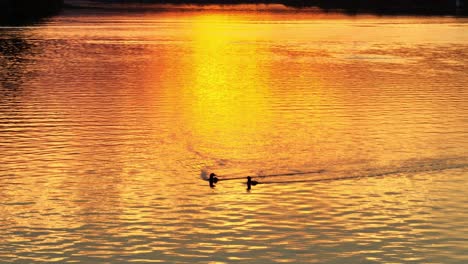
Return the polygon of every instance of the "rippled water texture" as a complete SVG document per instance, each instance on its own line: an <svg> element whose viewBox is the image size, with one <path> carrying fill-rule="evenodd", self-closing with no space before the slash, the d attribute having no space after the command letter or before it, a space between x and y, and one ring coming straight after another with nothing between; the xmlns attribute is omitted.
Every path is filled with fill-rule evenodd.
<svg viewBox="0 0 468 264"><path fill-rule="evenodd" d="M123 263L127 262L212 263L468 263L468 197L466 193L468 182L468 91L468 18L347 16L293 12L189 11L116 14L108 12L96 13L80 10L67 12L43 23L17 27L0 27L0 263ZM201 171L218 173L220 180L214 190L199 176ZM244 179L248 174L260 183L247 193Z"/></svg>

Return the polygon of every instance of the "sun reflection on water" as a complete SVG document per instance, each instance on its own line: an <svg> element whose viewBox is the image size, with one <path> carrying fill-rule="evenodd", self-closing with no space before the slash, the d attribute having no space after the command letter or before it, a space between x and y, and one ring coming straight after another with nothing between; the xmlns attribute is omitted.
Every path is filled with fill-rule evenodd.
<svg viewBox="0 0 468 264"><path fill-rule="evenodd" d="M268 76L263 75L265 65L259 59L256 43L239 46L236 42L250 39L249 32L244 29L236 29L234 25L225 24L230 19L221 15L214 16L198 16L193 23L193 61L189 69L191 81L184 91L189 94L186 98L187 121L191 126L194 137L200 149L209 148L213 151L217 149L225 151L229 149L229 154L224 158L246 159L255 157L255 153L267 140L263 138L267 133L271 120L270 106L271 94L265 80ZM246 148L251 150L247 156L242 156Z"/></svg>

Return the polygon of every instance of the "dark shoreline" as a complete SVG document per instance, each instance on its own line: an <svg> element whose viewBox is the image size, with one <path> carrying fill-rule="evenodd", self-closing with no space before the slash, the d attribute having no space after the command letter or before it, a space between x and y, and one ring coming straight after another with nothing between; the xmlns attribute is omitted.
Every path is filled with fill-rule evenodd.
<svg viewBox="0 0 468 264"><path fill-rule="evenodd" d="M7 24L11 25L20 24L33 23L57 14L63 9L84 10L107 10L131 12L139 10L144 12L146 4L167 4L176 6L179 5L192 5L196 6L213 5L230 5L249 4L253 5L260 4L266 5L271 4L278 4L301 11L302 10L307 11L314 7L317 11L330 12L338 12L351 15L365 14L384 15L413 15L436 16L459 16L463 17L468 16L468 0L396 0L392 1L376 0L259 0L226 0L222 1L218 0L90 0L86 1L74 0L0 0L0 24ZM117 8L115 7L121 4L130 4L134 6L128 9L123 7Z"/></svg>
<svg viewBox="0 0 468 264"><path fill-rule="evenodd" d="M387 15L397 14L416 15L468 15L467 9L466 0L447 0L443 1L439 0L396 0L390 1L368 0L307 0L303 2L307 5L311 4L320 8L323 10L339 10L343 12L352 14L367 13ZM284 0L287 1L298 1L296 0Z"/></svg>
<svg viewBox="0 0 468 264"><path fill-rule="evenodd" d="M468 15L468 0L394 0L390 1L382 0L92 0L87 2L98 4L102 6L116 4L162 4L185 5L194 5L198 6L211 5L264 4L280 4L289 7L298 9L315 7L323 11L343 12L349 14L359 14L361 13L389 15L457 15L464 16ZM75 2L79 3L80 1L67 0L66 2L73 6Z"/></svg>
<svg viewBox="0 0 468 264"><path fill-rule="evenodd" d="M19 24L30 23L34 22L39 21L44 18L54 15L58 13L62 10L64 4L64 0L20 0L2 0L0 3L0 24Z"/></svg>

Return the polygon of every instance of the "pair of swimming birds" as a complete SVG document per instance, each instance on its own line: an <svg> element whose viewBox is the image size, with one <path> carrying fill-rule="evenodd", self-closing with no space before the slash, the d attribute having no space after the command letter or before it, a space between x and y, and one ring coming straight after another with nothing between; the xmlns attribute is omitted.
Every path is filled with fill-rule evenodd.
<svg viewBox="0 0 468 264"><path fill-rule="evenodd" d="M215 173L211 173L209 177L209 184L211 188L214 188L216 183L219 181L216 174ZM258 184L258 181L252 180L252 178L251 176L247 176L247 180L246 184L247 186L247 190L250 190L252 186L254 186Z"/></svg>

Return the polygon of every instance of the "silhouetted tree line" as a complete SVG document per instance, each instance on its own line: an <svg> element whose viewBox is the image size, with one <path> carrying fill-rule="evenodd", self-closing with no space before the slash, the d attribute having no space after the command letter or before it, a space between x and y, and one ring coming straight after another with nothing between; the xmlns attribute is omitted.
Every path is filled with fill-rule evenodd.
<svg viewBox="0 0 468 264"><path fill-rule="evenodd" d="M466 15L468 10L467 0L90 0L101 3L160 3L183 4L197 4L201 5L206 4L261 4L275 3L298 8L303 7L318 7L325 10L341 10L350 13L366 12L379 13L413 13L436 14L462 14ZM53 14L60 10L64 4L64 0L0 0L0 21L7 19L32 19ZM66 1L73 2L73 0L67 0Z"/></svg>
<svg viewBox="0 0 468 264"><path fill-rule="evenodd" d="M139 3L161 3L184 4L242 4L271 3L282 4L293 7L318 7L325 10L341 10L352 13L355 12L393 13L416 13L437 14L466 13L467 9L467 0L94 0L97 2L105 2L122 3L126 2Z"/></svg>
<svg viewBox="0 0 468 264"><path fill-rule="evenodd" d="M0 0L0 20L14 20L31 19L38 18L56 13L61 9L64 3L64 0Z"/></svg>
<svg viewBox="0 0 468 264"><path fill-rule="evenodd" d="M464 4L466 0L284 0L287 1L297 1L296 6L316 6L326 10L337 9L341 9L350 12L354 12L367 11L379 13L390 13L394 12L399 13L438 13L442 14L447 13L459 12L464 10L465 6ZM296 4L292 3L290 4L294 5Z"/></svg>

